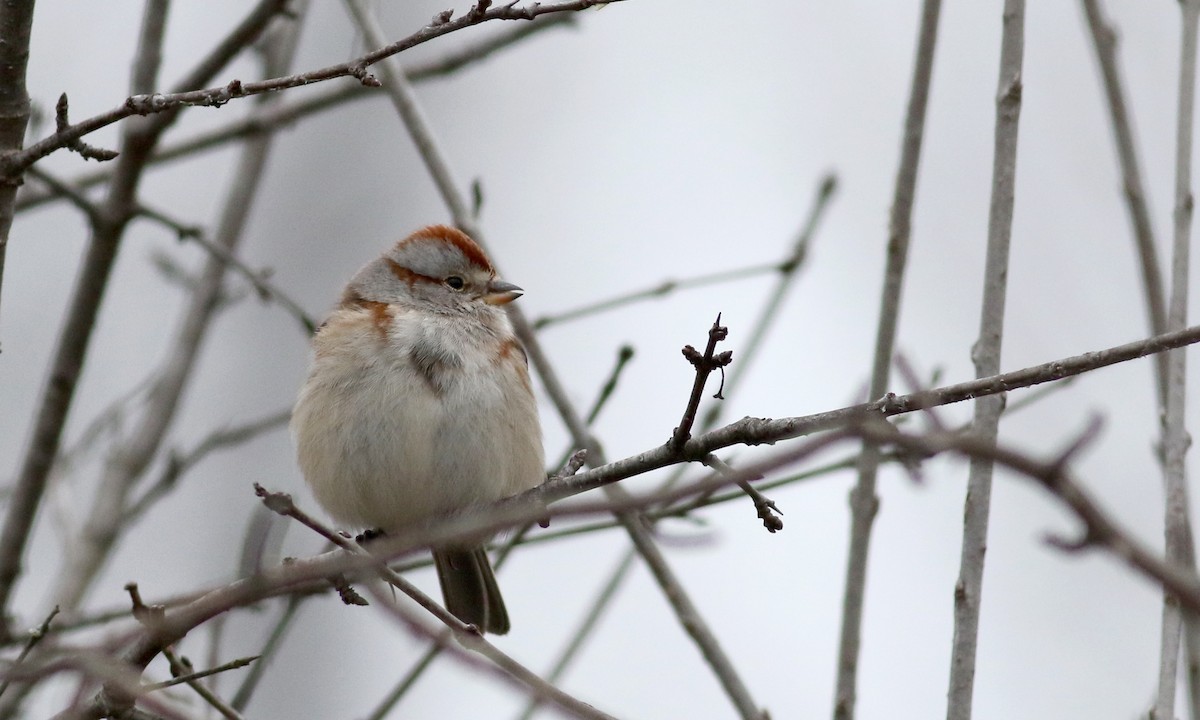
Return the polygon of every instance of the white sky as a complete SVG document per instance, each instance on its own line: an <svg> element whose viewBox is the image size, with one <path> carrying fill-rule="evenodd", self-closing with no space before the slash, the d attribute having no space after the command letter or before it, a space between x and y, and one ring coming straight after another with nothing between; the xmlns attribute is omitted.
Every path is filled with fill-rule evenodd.
<svg viewBox="0 0 1200 720"><path fill-rule="evenodd" d="M741 393L726 400L725 417L801 415L861 400L872 349L890 198L915 43L918 3L630 1L581 14L576 30L553 30L476 68L417 88L462 183L480 177L486 196L482 222L505 277L527 289L521 304L532 318L659 282L781 258L804 217L822 174L835 170L841 183L806 266ZM1014 369L1144 337L1144 305L1096 63L1076 3L1029 3L1017 191L1003 368ZM975 697L975 717L1131 717L1145 710L1154 691L1161 599L1153 587L1099 554L1070 558L1044 545L1042 535L1076 527L1051 498L1002 471L995 484ZM852 475L845 473L771 492L785 514L785 531L768 536L747 500L700 513L709 525L664 524L667 554L757 699L776 719L830 715ZM324 312L354 269L412 228L449 219L390 105L382 96L310 119L281 134L245 239L243 254L316 315ZM898 346L920 370L954 382L971 378L987 220L1001 3L947 3L943 13ZM871 558L859 692L860 718L944 715L966 466L934 460L919 487L894 470L883 471ZM678 348L702 343L715 314L722 311L735 361L770 282L758 279L673 296L542 333L575 402L589 404L622 342L638 351L596 429L612 459L664 442L677 422L692 379ZM232 577L246 524L258 506L251 482L293 492L311 506L282 431L205 462L154 516L132 530L95 588L90 607L118 606L131 579L151 598ZM1093 373L1002 423L1002 440L1051 454L1099 412L1107 429L1077 467L1089 488L1139 537L1161 545L1161 480L1152 454L1157 428L1149 360ZM640 565L565 682L566 690L621 718L731 717L733 710ZM249 711L255 717L364 717L421 650L382 614L345 608L330 598L309 602ZM0 474L15 472L86 232L76 212L59 206L20 217L14 227L3 288ZM268 414L291 404L307 364L306 339L282 310L249 300L224 314L208 341L168 445L189 448L215 428ZM74 441L94 414L133 387L162 355L182 297L149 263L156 251L196 268L201 254L147 222L128 233L66 436ZM42 0L35 24L29 92L46 109L65 90L76 121L123 101L141 3L83 4ZM535 670L544 670L627 544L616 531L522 551L500 575L515 629L497 644ZM1163 261L1170 229L1178 23L1176 3L1110 3ZM393 717L513 717L522 696L443 659ZM148 173L142 197L198 224L215 219L235 155L226 149ZM60 549L56 516L79 512L97 477L93 463L43 512L17 607L25 619L43 616ZM161 84L169 87L234 21L245 4L175 1ZM295 67L306 70L347 60L361 50L340 3L314 3ZM222 658L255 653L276 609L233 616ZM380 8L389 34L399 38L426 23L447 2L409 2ZM193 109L170 137L183 138L246 111L235 102L222 110ZM500 28L486 26L436 41L400 58L433 58ZM558 456L567 436L544 401L547 456ZM95 166L62 152L46 165L67 177ZM321 543L292 528L285 552L314 553ZM203 659L206 633L196 632L184 650ZM245 60L220 78L252 77ZM970 416L965 405L942 411L948 421ZM89 140L112 145L112 128ZM434 591L431 571L413 578Z"/></svg>

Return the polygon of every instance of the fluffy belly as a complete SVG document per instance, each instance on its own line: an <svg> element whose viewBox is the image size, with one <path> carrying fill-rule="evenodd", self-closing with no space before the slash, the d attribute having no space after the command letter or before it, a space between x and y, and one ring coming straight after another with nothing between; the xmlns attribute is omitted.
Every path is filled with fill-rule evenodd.
<svg viewBox="0 0 1200 720"><path fill-rule="evenodd" d="M420 378L398 373L358 373L356 378L324 378L307 386L295 409L292 425L298 439L300 468L320 503L340 522L359 528L378 528L393 532L418 522L492 502L538 484L542 478L540 438L537 432L536 408L514 407L497 387L475 385L469 398L450 386L436 391Z"/></svg>

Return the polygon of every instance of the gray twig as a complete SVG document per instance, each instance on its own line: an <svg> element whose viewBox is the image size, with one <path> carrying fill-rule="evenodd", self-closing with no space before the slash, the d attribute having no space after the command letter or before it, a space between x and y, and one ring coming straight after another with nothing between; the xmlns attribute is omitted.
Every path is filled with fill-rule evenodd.
<svg viewBox="0 0 1200 720"><path fill-rule="evenodd" d="M1173 253L1170 296L1167 313L1167 330L1186 326L1189 287L1190 237L1193 208L1191 171L1197 52L1197 25L1200 20L1200 0L1185 0L1181 5L1181 43L1175 162L1175 195ZM1190 443L1186 425L1186 352L1175 349L1167 354L1166 398L1162 431L1163 465L1166 485L1164 514L1166 561L1191 569L1195 568L1194 543L1188 518L1189 506L1186 479L1186 453ZM1178 599L1168 590L1164 597L1158 691L1151 717L1160 720L1174 718L1179 647L1183 618Z"/></svg>
<svg viewBox="0 0 1200 720"><path fill-rule="evenodd" d="M977 377L993 375L999 371L1002 341L1014 199L1018 133L1023 80L1024 0L1007 0L1004 5L996 116L991 200L979 337L972 351ZM985 455L973 455L970 461L959 576L954 589L954 623L947 714L948 720L967 720L971 717L977 643L993 469L992 459ZM972 432L983 444L995 444L1005 396L1001 394L979 399L975 402Z"/></svg>

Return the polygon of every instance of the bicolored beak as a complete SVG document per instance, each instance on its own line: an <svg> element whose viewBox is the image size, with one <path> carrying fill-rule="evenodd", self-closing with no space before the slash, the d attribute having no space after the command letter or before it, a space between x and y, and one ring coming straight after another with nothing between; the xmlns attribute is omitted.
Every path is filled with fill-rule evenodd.
<svg viewBox="0 0 1200 720"><path fill-rule="evenodd" d="M523 293L523 289L513 284L498 279L494 279L488 284L486 292L483 296L483 301L490 305L505 305L520 297Z"/></svg>

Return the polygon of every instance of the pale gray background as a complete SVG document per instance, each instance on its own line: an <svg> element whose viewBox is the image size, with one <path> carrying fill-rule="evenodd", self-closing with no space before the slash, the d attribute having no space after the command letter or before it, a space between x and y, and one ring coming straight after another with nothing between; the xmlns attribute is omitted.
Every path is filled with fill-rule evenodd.
<svg viewBox="0 0 1200 720"><path fill-rule="evenodd" d="M481 178L487 199L481 221L503 274L527 290L521 306L534 317L661 281L779 258L793 239L822 173L835 169L842 184L799 282L741 394L728 399L727 417L801 415L860 401L872 350L888 212L916 33L918 3L630 1L580 15L578 29L551 31L480 66L417 89L462 183ZM1037 2L1028 8L1021 143L1003 368L1013 369L1145 336L1142 295L1095 61L1075 2ZM1042 534L1076 527L1045 494L1001 471L995 487L975 698L976 718L1132 717L1149 705L1156 676L1160 594L1104 556L1068 557L1043 545ZM777 719L829 715L853 476L845 473L771 493L786 514L784 532L768 536L747 501L704 512L709 530L667 523L668 555L758 699ZM324 313L353 269L412 228L449 220L388 102L382 96L306 121L280 136L244 245L249 264L276 268L275 280L314 314ZM925 374L940 366L948 382L971 377L990 180L1001 3L947 3L943 12L899 346ZM860 683L860 718L942 716L966 467L937 460L919 487L891 468L883 473L869 577ZM675 296L544 332L541 338L578 404L589 404L620 342L639 351L597 428L611 458L661 444L678 420L692 379L678 348L702 342L715 314L723 311L735 360L770 281L759 279ZM309 505L284 432L211 459L127 538L93 594L91 607L120 605L129 579L153 597L230 578L254 500L251 482L294 492ZM1087 484L1138 536L1160 545L1162 492L1152 449L1157 430L1149 360L1096 372L1002 424L1002 440L1050 453L1099 412L1107 429L1078 467ZM638 568L564 686L621 718L731 717L732 710L643 569ZM422 649L385 617L326 598L309 603L249 712L254 717L362 717ZM76 212L57 206L20 216L12 232L0 319L0 474L15 471L85 234ZM307 339L280 309L250 301L225 314L210 338L169 444L188 448L213 429L289 406L307 366ZM127 237L68 429L70 442L97 411L134 386L160 356L182 298L147 262L155 250L197 267L201 252L143 220ZM46 109L65 90L78 120L123 100L141 9L139 2L84 3L42 0L35 23L29 92ZM627 542L615 531L520 552L501 575L515 630L497 644L535 669L544 668ZM1107 2L1122 35L1121 49L1156 228L1164 241L1170 230L1178 21L1175 2ZM510 717L524 698L444 659L394 717ZM144 197L194 222L211 222L231 171L227 149L149 172ZM244 3L175 1L161 83L168 86L241 15ZM346 60L362 50L339 3L314 3L295 67L305 70ZM41 617L58 556L56 513L43 511L17 606L24 618ZM381 3L383 23L393 38L413 32L449 2ZM226 655L253 653L272 614L238 612ZM246 112L247 103L189 111L175 138ZM96 475L88 469L54 493L59 513L77 511ZM436 41L399 58L432 57L500 28L482 27ZM547 455L557 456L567 436L544 402ZM303 555L321 548L311 534L292 528L286 552ZM86 168L80 158L59 152L47 165L67 176ZM965 405L943 411L949 420L969 417ZM202 632L184 648L203 658ZM221 78L254 72L247 61ZM91 142L114 144L112 127ZM413 578L433 591L432 572Z"/></svg>

